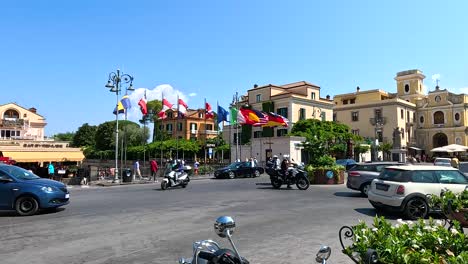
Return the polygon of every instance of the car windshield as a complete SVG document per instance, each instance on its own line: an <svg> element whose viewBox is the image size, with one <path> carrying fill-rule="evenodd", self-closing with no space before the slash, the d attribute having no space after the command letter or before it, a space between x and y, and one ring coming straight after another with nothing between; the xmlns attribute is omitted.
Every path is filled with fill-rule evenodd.
<svg viewBox="0 0 468 264"><path fill-rule="evenodd" d="M0 169L2 171L12 176L17 179L25 180L29 180L40 179L40 177L29 171L19 167L15 166L2 166Z"/></svg>
<svg viewBox="0 0 468 264"><path fill-rule="evenodd" d="M445 163L449 164L450 162L450 160L440 159L435 161L437 163Z"/></svg>
<svg viewBox="0 0 468 264"><path fill-rule="evenodd" d="M389 181L403 182L407 181L405 174L406 176L406 174L404 170L395 169L391 168L385 168L381 173L378 178L382 180Z"/></svg>

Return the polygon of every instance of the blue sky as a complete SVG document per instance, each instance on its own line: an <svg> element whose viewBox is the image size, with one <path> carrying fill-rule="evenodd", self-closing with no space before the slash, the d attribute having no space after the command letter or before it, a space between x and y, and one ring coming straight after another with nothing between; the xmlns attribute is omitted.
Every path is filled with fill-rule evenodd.
<svg viewBox="0 0 468 264"><path fill-rule="evenodd" d="M14 102L26 108L33 107L47 119L46 135L75 131L84 123L96 125L116 118L112 113L116 103L116 95L104 87L108 79L108 74L118 68L134 76L134 87L148 89L149 99L160 99L161 90L174 98L178 93L191 108L203 107L204 98L215 107L217 101L226 108L235 92L244 93L255 84L284 84L304 80L321 86L321 96L352 92L358 85L363 90L380 88L391 92L395 91L394 75L399 71L418 68L426 75L425 85L431 90L435 85L431 77L439 74L440 86L457 93L468 92L468 50L467 17L468 1L458 1L352 1L255 1L251 0L221 1L210 0L202 1L104 1L85 0L77 1L11 1L2 2L0 55L1 104ZM144 89L139 89L131 97L135 106ZM140 117L134 106L129 118L136 120Z"/></svg>

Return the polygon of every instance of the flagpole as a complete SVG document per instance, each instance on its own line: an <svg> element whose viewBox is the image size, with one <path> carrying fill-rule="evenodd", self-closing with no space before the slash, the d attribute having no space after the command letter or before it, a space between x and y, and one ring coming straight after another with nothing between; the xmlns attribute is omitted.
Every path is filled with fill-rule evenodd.
<svg viewBox="0 0 468 264"><path fill-rule="evenodd" d="M180 112L179 105L179 95L177 95L177 119L176 119L175 120L174 134L176 137L176 160L178 160L178 136L175 131L177 131L177 120L178 118L179 119Z"/></svg>
<svg viewBox="0 0 468 264"><path fill-rule="evenodd" d="M146 136L146 120L147 122L146 117L148 116L144 115L143 114L142 120L143 118L144 127L144 131L143 135L144 143L143 141L144 150L143 152L144 156L143 163L143 167L147 166L145 165L146 161L146 145L147 141ZM144 96L146 102L146 89L145 87Z"/></svg>
<svg viewBox="0 0 468 264"><path fill-rule="evenodd" d="M206 110L207 112L206 105L206 98L204 98L204 107L205 111L204 116L204 130L205 134L204 141L204 148L203 146L204 152L204 164L206 164L207 154L206 146L207 144L207 127Z"/></svg>
<svg viewBox="0 0 468 264"><path fill-rule="evenodd" d="M237 112L236 121L235 119L236 129L236 161L240 159L238 157L239 149L239 139L240 141L238 129L239 127L238 120L239 110L238 106L239 102L238 97L238 93L236 90L235 104L237 105L235 105Z"/></svg>
<svg viewBox="0 0 468 264"><path fill-rule="evenodd" d="M163 123L161 118L161 124L159 128L160 138L160 164L160 168L163 168L163 162L162 164L163 158L163 136L162 129ZM164 100L163 92L161 92L162 99L161 102L165 101ZM164 104L163 103L162 108L164 108Z"/></svg>

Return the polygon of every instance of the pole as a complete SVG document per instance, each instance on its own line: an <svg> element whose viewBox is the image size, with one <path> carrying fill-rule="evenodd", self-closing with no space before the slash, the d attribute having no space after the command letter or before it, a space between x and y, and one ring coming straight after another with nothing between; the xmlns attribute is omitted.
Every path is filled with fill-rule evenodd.
<svg viewBox="0 0 468 264"><path fill-rule="evenodd" d="M239 133L238 131L239 125L237 121L238 120L237 116L235 121L236 127L236 161L239 160L238 154L239 152L239 142L240 138L239 137ZM239 115L238 98L238 92L236 92L235 101L235 106L237 111L237 115Z"/></svg>
<svg viewBox="0 0 468 264"><path fill-rule="evenodd" d="M205 111L204 116L204 135L205 133L204 142L204 148L203 146L204 152L204 164L206 164L207 154L206 148L207 136L207 124L206 120L207 122L206 115L206 97L204 100L204 107Z"/></svg>
<svg viewBox="0 0 468 264"><path fill-rule="evenodd" d="M113 182L117 183L119 182L119 178L118 162L118 140L119 136L118 135L119 131L118 127L119 115L118 109L119 103L119 92L120 88L119 87L120 71L121 70L117 69L117 73L116 90L116 131L115 150L115 167L114 180Z"/></svg>
<svg viewBox="0 0 468 264"><path fill-rule="evenodd" d="M177 121L179 118L180 111L179 110L179 97L177 94L177 119L175 119L175 127L174 131L177 131L177 125L178 125ZM176 140L176 160L180 159L179 158L178 153L178 136L175 132Z"/></svg>

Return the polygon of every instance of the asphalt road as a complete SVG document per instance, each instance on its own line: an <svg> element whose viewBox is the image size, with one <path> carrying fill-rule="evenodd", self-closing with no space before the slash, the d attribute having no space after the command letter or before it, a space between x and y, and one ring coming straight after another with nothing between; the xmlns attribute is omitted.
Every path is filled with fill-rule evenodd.
<svg viewBox="0 0 468 264"><path fill-rule="evenodd" d="M39 263L55 264L90 263L176 263L180 256L191 257L193 241L210 238L228 246L228 241L216 236L213 229L213 223L218 216L227 215L234 217L237 225L234 238L240 253L253 263L315 263L315 254L321 244L332 246L332 256L329 263L352 263L340 250L338 232L341 226L357 224L360 219L370 222L375 213L366 198L360 197L359 193L350 191L343 185L313 185L305 192L295 188L275 190L265 183L270 182L265 174L261 178L250 179L218 180L211 179L192 181L186 189L173 189L162 192L158 184L107 187L71 190L71 203L58 212L46 212L30 217L18 217L9 212L0 212L0 260L1 264L20 263L34 264Z"/></svg>

